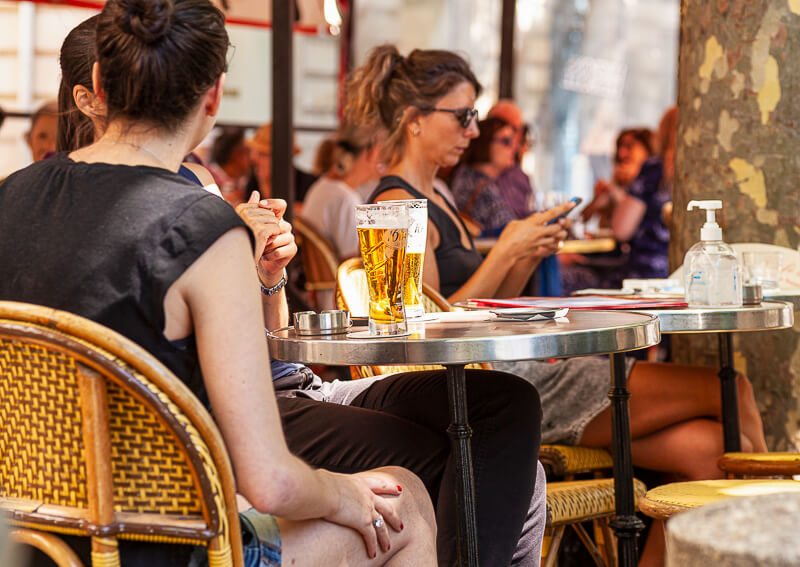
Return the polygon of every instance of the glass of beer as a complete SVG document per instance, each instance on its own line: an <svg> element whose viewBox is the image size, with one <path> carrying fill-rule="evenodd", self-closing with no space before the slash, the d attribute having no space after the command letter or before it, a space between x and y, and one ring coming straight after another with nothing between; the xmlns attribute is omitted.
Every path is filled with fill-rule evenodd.
<svg viewBox="0 0 800 567"><path fill-rule="evenodd" d="M404 203L381 203L356 206L356 217L360 251L363 258L369 293L369 332L374 335L385 336L407 334L407 329L403 296L406 247L408 238L409 223L408 208Z"/></svg>
<svg viewBox="0 0 800 567"><path fill-rule="evenodd" d="M424 318L425 313L422 298L422 275L424 256L426 246L428 213L427 212L427 199L402 200L380 201L384 203L404 203L408 206L409 222L409 228L408 239L406 247L405 262L404 301L406 318L411 320Z"/></svg>

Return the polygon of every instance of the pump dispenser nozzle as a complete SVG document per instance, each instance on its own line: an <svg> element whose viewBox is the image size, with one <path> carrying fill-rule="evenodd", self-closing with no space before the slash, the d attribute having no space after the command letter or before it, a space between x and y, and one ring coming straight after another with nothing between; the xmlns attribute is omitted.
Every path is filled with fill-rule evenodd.
<svg viewBox="0 0 800 567"><path fill-rule="evenodd" d="M704 209L706 212L706 222L701 230L701 240L706 241L722 241L722 231L715 218L715 211L722 208L722 200L692 200L687 205L687 210L692 210L696 208Z"/></svg>

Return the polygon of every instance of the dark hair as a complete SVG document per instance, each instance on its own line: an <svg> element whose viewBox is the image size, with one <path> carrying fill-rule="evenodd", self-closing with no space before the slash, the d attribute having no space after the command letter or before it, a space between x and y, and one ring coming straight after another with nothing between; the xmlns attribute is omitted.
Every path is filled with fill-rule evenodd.
<svg viewBox="0 0 800 567"><path fill-rule="evenodd" d="M616 140L616 148L615 159L624 138L630 136L645 147L649 156L654 155L654 139L653 132L647 128L629 128L621 131Z"/></svg>
<svg viewBox="0 0 800 567"><path fill-rule="evenodd" d="M226 69L226 56L229 43L223 14L207 0L109 0L102 10L97 25L97 58L101 83L109 121L122 117L132 120L143 120L166 129L175 129L191 112L202 97Z"/></svg>
<svg viewBox="0 0 800 567"><path fill-rule="evenodd" d="M479 136L473 139L466 150L462 159L463 163L471 165L481 163L487 163L491 161L491 145L496 133L506 127L512 126L505 120L495 117L487 118L478 122L479 132Z"/></svg>
<svg viewBox="0 0 800 567"><path fill-rule="evenodd" d="M401 56L395 46L387 44L374 48L363 65L354 70L348 82L345 111L346 121L374 131L382 129L388 134L383 145L383 153L390 158L390 162L399 161L404 148L404 136L406 124L415 114L405 112L411 106L421 111L434 107L439 99L463 82L470 82L478 95L482 87L465 60L455 53L443 50L414 50L406 57Z"/></svg>
<svg viewBox="0 0 800 567"><path fill-rule="evenodd" d="M211 149L210 156L212 162L223 166L229 162L234 151L237 147L244 143L245 137L245 128L230 126L224 127L214 141Z"/></svg>
<svg viewBox="0 0 800 567"><path fill-rule="evenodd" d="M100 15L95 15L83 21L70 31L62 43L59 59L61 71L61 79L58 96L58 106L59 112L56 143L56 151L71 151L92 143L95 137L95 129L92 120L78 109L74 100L73 87L80 84L92 92L92 66L96 59L95 52L97 21Z"/></svg>

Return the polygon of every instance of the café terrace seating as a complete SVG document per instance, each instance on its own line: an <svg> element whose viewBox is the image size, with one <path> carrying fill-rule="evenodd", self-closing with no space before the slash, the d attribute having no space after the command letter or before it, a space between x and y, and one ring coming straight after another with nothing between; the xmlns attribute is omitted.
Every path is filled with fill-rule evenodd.
<svg viewBox="0 0 800 567"><path fill-rule="evenodd" d="M124 337L96 323L70 313L34 305L0 301L0 450L0 510L12 528L11 535L16 542L36 546L61 566L82 566L58 535L90 536L93 566L120 566L118 539L207 546L210 567L241 566L243 560L233 472L220 432L202 404L177 377L147 352Z"/></svg>
<svg viewBox="0 0 800 567"><path fill-rule="evenodd" d="M305 276L305 290L314 309L318 311L332 307L328 303L335 289L337 268L339 264L335 248L330 241L320 234L299 216L293 219L292 224Z"/></svg>
<svg viewBox="0 0 800 567"><path fill-rule="evenodd" d="M548 476L547 495L548 521L543 550L543 567L552 567L557 564L558 550L567 527L571 527L582 541L595 564L602 567L616 565L615 545L609 543L615 540L608 523L615 512L614 479L605 477L612 467L612 458L605 450L578 446L542 445L540 449L540 459ZM367 316L368 292L363 260L359 257L346 260L338 267L336 297L337 308L348 310L355 316ZM358 378L402 371L443 368L435 365L391 366L374 365L354 367L353 378ZM426 314L453 310L446 299L435 290L423 283L423 303ZM645 484L635 478L634 487L636 501L646 492ZM594 524L595 542L582 524L591 520ZM491 363L467 365L467 368L492 369ZM577 475L588 474L596 477L588 480L573 480ZM562 479L555 482L550 479Z"/></svg>

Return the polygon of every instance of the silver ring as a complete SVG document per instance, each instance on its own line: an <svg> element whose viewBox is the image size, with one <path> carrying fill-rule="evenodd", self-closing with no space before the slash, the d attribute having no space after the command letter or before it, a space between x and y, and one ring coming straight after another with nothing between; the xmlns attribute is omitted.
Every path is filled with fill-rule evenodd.
<svg viewBox="0 0 800 567"><path fill-rule="evenodd" d="M377 518L373 521L373 525L376 529L380 528L384 526L384 520L383 516L379 514Z"/></svg>

